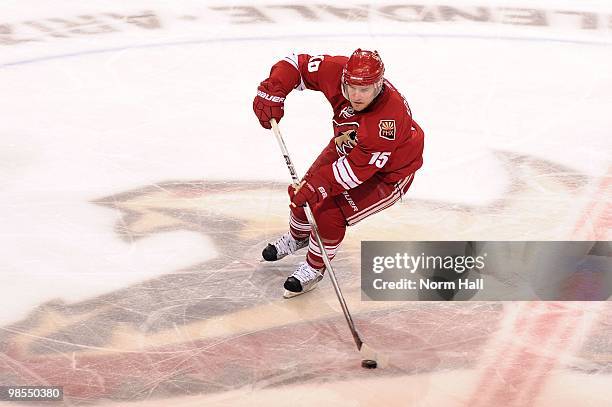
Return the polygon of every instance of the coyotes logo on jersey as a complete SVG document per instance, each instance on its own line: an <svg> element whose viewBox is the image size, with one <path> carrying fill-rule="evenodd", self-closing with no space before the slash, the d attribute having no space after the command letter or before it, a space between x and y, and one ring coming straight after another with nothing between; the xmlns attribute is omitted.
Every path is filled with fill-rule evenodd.
<svg viewBox="0 0 612 407"><path fill-rule="evenodd" d="M335 137L334 141L336 145L336 149L340 155L345 155L349 154L353 147L357 144L356 137L356 130L352 129L340 133L337 137Z"/></svg>
<svg viewBox="0 0 612 407"><path fill-rule="evenodd" d="M341 156L348 155L353 148L358 143L357 134L357 129L359 125L357 122L339 123L334 120L334 130L335 136L334 140L337 152Z"/></svg>

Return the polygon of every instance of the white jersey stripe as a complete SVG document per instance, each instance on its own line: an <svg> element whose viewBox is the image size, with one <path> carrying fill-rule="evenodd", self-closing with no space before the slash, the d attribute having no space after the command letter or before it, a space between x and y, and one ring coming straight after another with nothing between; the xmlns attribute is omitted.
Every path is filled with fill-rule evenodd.
<svg viewBox="0 0 612 407"><path fill-rule="evenodd" d="M347 185L341 176L338 169L337 165L337 161L332 164L332 167L335 179L340 185L347 190L352 188L348 185Z"/></svg>
<svg viewBox="0 0 612 407"><path fill-rule="evenodd" d="M299 70L298 61L298 56L294 53L292 53L286 56L285 56L283 60L289 63L297 70L300 75L300 82L296 88L294 88L300 91L306 89L306 87L303 81L303 79Z"/></svg>
<svg viewBox="0 0 612 407"><path fill-rule="evenodd" d="M296 54L294 53L288 54L290 55L285 56L284 60L292 65L297 69L299 70L298 65L298 58Z"/></svg>
<svg viewBox="0 0 612 407"><path fill-rule="evenodd" d="M300 75L300 83L295 89L302 91L306 89L306 87L303 81L301 74Z"/></svg>
<svg viewBox="0 0 612 407"><path fill-rule="evenodd" d="M333 163L334 174L336 179L345 189L349 189L354 188L358 185L350 176L346 168L342 164L340 159Z"/></svg>
<svg viewBox="0 0 612 407"><path fill-rule="evenodd" d="M358 185L362 183L354 173L351 167L349 162L346 158L346 156L342 156L338 161L340 164L340 161L345 168L348 174L352 181L356 183Z"/></svg>
<svg viewBox="0 0 612 407"><path fill-rule="evenodd" d="M345 157L341 157L342 161L338 161L338 167L340 175L342 176L344 181L352 188L356 188L359 184L359 183L355 181L358 180L355 176L354 179L351 176L352 170L346 161Z"/></svg>

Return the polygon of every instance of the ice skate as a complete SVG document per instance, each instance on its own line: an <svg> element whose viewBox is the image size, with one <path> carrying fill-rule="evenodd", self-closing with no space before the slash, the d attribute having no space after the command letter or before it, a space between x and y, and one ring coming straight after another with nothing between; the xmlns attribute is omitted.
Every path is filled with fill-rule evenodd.
<svg viewBox="0 0 612 407"><path fill-rule="evenodd" d="M277 261L303 248L308 246L309 238L307 237L303 239L299 240L294 239L290 232L287 232L274 242L267 245L262 252L263 258L267 261Z"/></svg>
<svg viewBox="0 0 612 407"><path fill-rule="evenodd" d="M306 262L302 262L298 266L295 272L285 281L284 286L285 289L284 298L291 298L305 293L315 288L320 280L323 278L322 272L313 268Z"/></svg>

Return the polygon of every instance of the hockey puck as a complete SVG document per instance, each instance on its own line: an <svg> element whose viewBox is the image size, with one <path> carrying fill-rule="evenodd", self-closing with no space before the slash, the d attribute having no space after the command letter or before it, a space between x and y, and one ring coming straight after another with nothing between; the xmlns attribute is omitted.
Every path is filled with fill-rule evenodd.
<svg viewBox="0 0 612 407"><path fill-rule="evenodd" d="M374 360L369 360L365 359L367 360L362 360L361 365L364 368L370 369L374 369L377 368L377 362Z"/></svg>

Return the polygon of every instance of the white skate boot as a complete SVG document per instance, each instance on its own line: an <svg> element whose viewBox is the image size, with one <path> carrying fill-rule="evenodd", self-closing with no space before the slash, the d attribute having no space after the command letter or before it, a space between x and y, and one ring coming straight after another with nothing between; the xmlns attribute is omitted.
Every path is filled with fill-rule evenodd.
<svg viewBox="0 0 612 407"><path fill-rule="evenodd" d="M274 242L267 245L262 252L263 258L267 261L274 261L279 260L285 257L289 254L292 254L298 250L308 246L309 238L307 237L303 239L299 240L294 239L290 232L287 232Z"/></svg>
<svg viewBox="0 0 612 407"><path fill-rule="evenodd" d="M291 298L305 293L315 288L320 280L323 278L322 272L313 268L306 262L302 262L298 266L295 272L285 281L284 286L285 289L284 298Z"/></svg>

